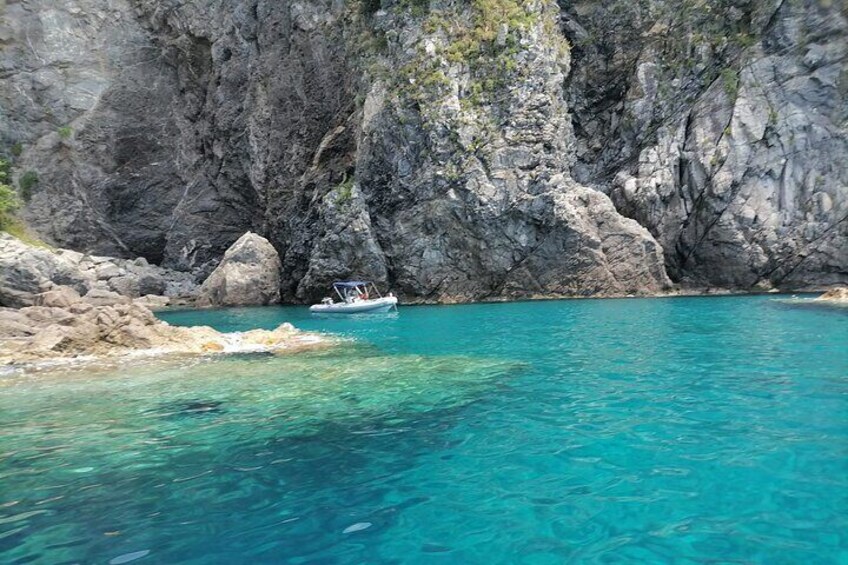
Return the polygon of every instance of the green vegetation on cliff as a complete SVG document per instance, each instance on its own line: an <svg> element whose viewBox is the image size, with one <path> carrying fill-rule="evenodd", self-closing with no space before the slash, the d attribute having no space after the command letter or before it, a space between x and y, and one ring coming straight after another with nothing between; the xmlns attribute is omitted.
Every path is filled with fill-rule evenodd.
<svg viewBox="0 0 848 565"><path fill-rule="evenodd" d="M453 63L466 63L472 67L483 62L483 58L496 58L500 55L512 55L518 51L518 41L517 32L525 30L536 21L536 14L527 11L518 0L472 0L473 18L470 26L458 25L443 13L433 13L425 24L425 30L432 34L442 29L451 37L451 41L445 50L446 59Z"/></svg>
<svg viewBox="0 0 848 565"><path fill-rule="evenodd" d="M16 215L22 204L20 198L12 186L7 183L11 170L11 164L7 161L0 158L0 231L5 232L13 236L30 245L41 247L48 247L46 244L33 235L23 222Z"/></svg>
<svg viewBox="0 0 848 565"><path fill-rule="evenodd" d="M6 183L10 170L10 166L7 161L0 159L0 229L5 230L7 226L13 222L13 214L20 206L20 201L12 186Z"/></svg>
<svg viewBox="0 0 848 565"><path fill-rule="evenodd" d="M464 110L497 102L498 93L527 70L521 63L521 53L526 51L530 44L522 41L539 22L542 15L538 8L520 0L472 0L461 7L448 7L441 9L431 9L421 25L424 35L419 45L419 53L399 69L400 92L420 104L439 98L459 75L466 75L459 79L459 99ZM569 46L565 38L547 27L555 25L552 19L544 18L546 36L560 42L557 48L567 53Z"/></svg>
<svg viewBox="0 0 848 565"><path fill-rule="evenodd" d="M26 203L31 199L33 190L39 181L38 174L34 171L29 170L25 172L19 179L18 184L20 191L20 195Z"/></svg>
<svg viewBox="0 0 848 565"><path fill-rule="evenodd" d="M340 205L346 205L352 198L352 192L354 181L354 177L345 175L344 179L341 182L336 188L336 203Z"/></svg>

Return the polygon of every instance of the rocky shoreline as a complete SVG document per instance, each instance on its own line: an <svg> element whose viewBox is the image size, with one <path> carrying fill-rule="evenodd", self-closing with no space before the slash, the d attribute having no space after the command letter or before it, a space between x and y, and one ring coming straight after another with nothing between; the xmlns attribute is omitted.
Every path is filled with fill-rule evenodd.
<svg viewBox="0 0 848 565"><path fill-rule="evenodd" d="M262 330L225 334L208 327L173 327L155 317L155 309L279 304L281 260L268 240L248 232L236 241L213 271L201 282L202 274L176 271L150 264L142 258L131 260L89 255L65 249L55 250L33 246L0 232L0 366L18 366L48 361L62 363L136 356L193 355L258 351L281 353L328 345L332 340L319 334L300 332L287 323L271 331ZM674 288L658 292L632 294L618 293L592 294L584 296L542 294L493 297L492 302L573 298L602 298L700 296L746 294L751 293L717 288L701 289ZM848 304L848 289L835 287L816 299L825 303ZM438 298L440 304L467 302L466 297L445 295ZM419 300L406 302L424 304L431 301ZM762 289L764 293L776 293L775 289Z"/></svg>
<svg viewBox="0 0 848 565"><path fill-rule="evenodd" d="M233 244L213 271L179 271L151 264L141 256L133 260L85 254L67 249L54 249L30 245L0 230L0 307L20 308L35 305L39 295L58 286L69 287L96 304L100 297L110 303L116 295L154 310L169 307L205 307L272 304L279 302L280 258L267 240L248 231Z"/></svg>
<svg viewBox="0 0 848 565"><path fill-rule="evenodd" d="M839 306L848 307L848 287L838 287L829 290L814 300L817 302L822 302Z"/></svg>
<svg viewBox="0 0 848 565"><path fill-rule="evenodd" d="M94 302L99 295L109 299L114 294L154 308L172 305L191 305L200 289L193 273L175 271L149 264L143 257L131 260L85 254L66 249L53 249L29 245L10 235L0 232L0 307L21 308L35 305L39 295L58 286L68 287L81 295L90 295Z"/></svg>
<svg viewBox="0 0 848 565"><path fill-rule="evenodd" d="M106 292L81 296L72 287L58 286L35 297L36 304L17 309L0 307L0 366L29 366L47 362L54 366L59 362L100 361L113 358L142 357L157 357L175 355L203 355L251 352L287 353L328 346L332 340L318 334L298 331L290 324L283 324L273 330L253 330L245 332L223 333L208 327L174 327L156 318L149 308L113 293L108 297Z"/></svg>
<svg viewBox="0 0 848 565"><path fill-rule="evenodd" d="M671 298L735 296L774 295L819 294L830 292L834 288L826 286L811 286L783 290L774 288L751 290L711 287L703 288L677 287L667 290L655 292L635 293L610 293L581 295L545 293L513 296L498 296L470 301L463 298L441 297L436 300L421 299L403 300L403 306L448 305L461 304L502 303L523 301L570 300L599 300L641 298Z"/></svg>
<svg viewBox="0 0 848 565"><path fill-rule="evenodd" d="M287 323L273 330L256 330L234 333L221 333L209 327L174 327L156 318L152 310L173 307L202 307L269 304L279 302L279 257L268 241L248 231L235 243L212 273L201 283L202 274L176 271L150 264L142 258L131 260L89 255L65 249L56 250L29 245L7 234L0 233L0 367L49 363L53 365L84 360L95 362L114 358L254 352L285 353L329 345L332 339L312 333L300 332Z"/></svg>

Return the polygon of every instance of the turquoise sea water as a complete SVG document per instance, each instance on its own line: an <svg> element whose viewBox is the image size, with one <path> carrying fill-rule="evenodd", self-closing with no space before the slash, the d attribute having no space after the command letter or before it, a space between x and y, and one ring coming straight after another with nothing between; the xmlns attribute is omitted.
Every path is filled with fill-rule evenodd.
<svg viewBox="0 0 848 565"><path fill-rule="evenodd" d="M848 563L848 316L841 310L790 307L767 296L569 301L403 308L396 315L314 319L301 307L168 313L170 323L209 324L226 331L275 326L282 321L355 339L335 350L284 357L247 355L91 371L0 377L0 563Z"/></svg>

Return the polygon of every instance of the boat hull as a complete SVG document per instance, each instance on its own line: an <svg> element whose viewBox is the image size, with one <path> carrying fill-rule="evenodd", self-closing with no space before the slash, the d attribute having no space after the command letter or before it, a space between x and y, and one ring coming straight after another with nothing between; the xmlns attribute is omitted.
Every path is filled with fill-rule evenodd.
<svg viewBox="0 0 848 565"><path fill-rule="evenodd" d="M317 304L310 307L310 312L314 313L333 314L374 313L387 312L396 306L397 302L397 298L392 296L376 299L359 301L351 303L321 304Z"/></svg>

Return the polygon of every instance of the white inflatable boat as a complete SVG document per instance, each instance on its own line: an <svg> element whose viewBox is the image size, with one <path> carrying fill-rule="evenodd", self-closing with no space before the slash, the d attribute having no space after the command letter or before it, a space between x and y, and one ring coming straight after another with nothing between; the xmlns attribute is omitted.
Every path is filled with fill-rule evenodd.
<svg viewBox="0 0 848 565"><path fill-rule="evenodd" d="M385 297L381 295L373 283L366 281L342 281L333 283L333 287L341 302L336 302L331 297L324 298L322 302L311 306L309 311L313 313L334 314L365 313L372 313L387 312L392 309L397 309L397 298L390 293Z"/></svg>

